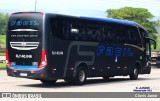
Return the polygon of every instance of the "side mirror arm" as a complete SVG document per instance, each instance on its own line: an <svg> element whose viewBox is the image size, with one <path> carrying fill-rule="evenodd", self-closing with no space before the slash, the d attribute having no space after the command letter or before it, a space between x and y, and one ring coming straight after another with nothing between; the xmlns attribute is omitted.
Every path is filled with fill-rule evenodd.
<svg viewBox="0 0 160 101"><path fill-rule="evenodd" d="M153 38L147 37L145 38L149 41L152 41L154 44L154 49L156 49L156 42Z"/></svg>

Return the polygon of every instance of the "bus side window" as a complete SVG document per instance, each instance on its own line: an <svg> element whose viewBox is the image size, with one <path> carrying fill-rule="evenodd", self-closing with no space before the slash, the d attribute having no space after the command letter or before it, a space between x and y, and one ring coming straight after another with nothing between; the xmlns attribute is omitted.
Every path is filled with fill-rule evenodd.
<svg viewBox="0 0 160 101"><path fill-rule="evenodd" d="M85 29L84 25L82 25L84 24L79 22L75 22L71 24L70 35L71 33L71 39L76 40L80 40L78 41L84 40L82 41L86 40Z"/></svg>
<svg viewBox="0 0 160 101"><path fill-rule="evenodd" d="M70 23L65 21L63 23L63 33L62 31L64 39L69 39L70 37L70 30L69 32L70 26L69 27Z"/></svg>
<svg viewBox="0 0 160 101"><path fill-rule="evenodd" d="M50 22L51 26L52 35L57 37L61 39L65 39L64 34L64 30L66 33L67 28L66 30L66 25L64 25L62 20L52 18Z"/></svg>
<svg viewBox="0 0 160 101"><path fill-rule="evenodd" d="M140 37L138 31L134 29L130 29L129 33L130 37L130 44L133 44L141 47L141 42Z"/></svg>
<svg viewBox="0 0 160 101"><path fill-rule="evenodd" d="M65 39L68 39L69 37L69 32L67 27L63 27L63 32Z"/></svg>
<svg viewBox="0 0 160 101"><path fill-rule="evenodd" d="M129 41L129 37L127 31L123 29L124 30L118 30L117 33L117 42L120 43L128 43Z"/></svg>
<svg viewBox="0 0 160 101"><path fill-rule="evenodd" d="M118 44L119 43L127 43L127 35L125 31L123 30L118 30L117 32L117 36L116 36Z"/></svg>
<svg viewBox="0 0 160 101"><path fill-rule="evenodd" d="M79 30L80 29L72 25L71 29L70 30L70 39L74 40L78 40L78 39L80 35Z"/></svg>
<svg viewBox="0 0 160 101"><path fill-rule="evenodd" d="M105 29L104 32L103 38L105 42L108 42L108 33L110 33L109 29Z"/></svg>
<svg viewBox="0 0 160 101"><path fill-rule="evenodd" d="M148 37L148 33L147 35L148 32L145 30L141 28L139 28L140 33L142 37Z"/></svg>
<svg viewBox="0 0 160 101"><path fill-rule="evenodd" d="M101 36L102 31L100 27L99 29L97 26L92 27L94 26L88 26L87 29L87 36L90 41L102 41L102 34Z"/></svg>
<svg viewBox="0 0 160 101"><path fill-rule="evenodd" d="M146 37L148 37L147 32L148 31L143 30L145 29L139 28L141 36L142 36L142 43L144 47L146 44Z"/></svg>
<svg viewBox="0 0 160 101"><path fill-rule="evenodd" d="M130 31L130 43L132 44L136 44L137 43L136 40L137 42L137 37L136 37L134 32L132 31Z"/></svg>
<svg viewBox="0 0 160 101"><path fill-rule="evenodd" d="M111 43L115 42L115 34L113 30L114 29L109 28L105 28L104 33L104 41L107 42Z"/></svg>

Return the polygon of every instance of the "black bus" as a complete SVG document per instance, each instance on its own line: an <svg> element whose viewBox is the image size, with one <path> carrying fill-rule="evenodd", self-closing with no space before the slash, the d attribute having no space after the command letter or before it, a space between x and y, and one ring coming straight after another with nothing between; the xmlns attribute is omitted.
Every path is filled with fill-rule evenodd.
<svg viewBox="0 0 160 101"><path fill-rule="evenodd" d="M29 78L39 80L45 84L53 84L59 79L63 79L69 83L80 84L80 85L85 83L87 77L102 77L105 79L109 79L109 77L118 76L125 76L129 75L132 80L137 79L139 74L150 74L151 70L151 42L152 40L156 49L156 43L153 39L149 38L146 30L140 25L134 22L115 19L104 18L88 17L82 17L48 13L36 12L20 12L11 14L9 20L8 25L6 47L6 64L7 72L8 76Z"/></svg>

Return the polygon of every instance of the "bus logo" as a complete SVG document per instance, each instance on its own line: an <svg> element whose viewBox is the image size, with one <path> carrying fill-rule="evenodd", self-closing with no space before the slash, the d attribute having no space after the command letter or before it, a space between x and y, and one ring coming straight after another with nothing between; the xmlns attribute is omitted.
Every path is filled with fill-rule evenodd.
<svg viewBox="0 0 160 101"><path fill-rule="evenodd" d="M22 46L25 47L26 45L25 41L24 43L23 41Z"/></svg>
<svg viewBox="0 0 160 101"><path fill-rule="evenodd" d="M25 21L27 20L23 21L21 20L15 21L16 20L10 22L10 26L38 26L39 24L39 22L35 20Z"/></svg>
<svg viewBox="0 0 160 101"><path fill-rule="evenodd" d="M96 54L96 56L101 56L105 54L107 56L117 56L115 57L122 56L129 56L129 57L133 56L133 52L132 52L131 48L127 48L117 47L117 48L109 46L109 47L102 46L98 46Z"/></svg>

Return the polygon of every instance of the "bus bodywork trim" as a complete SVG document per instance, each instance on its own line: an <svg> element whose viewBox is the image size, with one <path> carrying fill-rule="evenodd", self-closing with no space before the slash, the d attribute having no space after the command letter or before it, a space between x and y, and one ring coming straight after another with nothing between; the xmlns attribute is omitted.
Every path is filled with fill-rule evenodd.
<svg viewBox="0 0 160 101"><path fill-rule="evenodd" d="M67 54L66 61L64 69L64 73L63 77L66 77L67 73L67 69L69 61L69 59L72 47L74 46L78 46L77 49L77 54L80 56L88 56L89 53L89 56L92 56L92 60L91 61L87 61L88 66L89 65L93 65L95 57L95 55L93 51L91 52L85 51L87 52L83 51L84 52L79 51L80 45L87 46L87 45L90 46L98 46L99 42L82 42L75 41L71 42L68 48ZM77 66L77 62L78 64L79 62L78 60L75 64L75 66ZM78 67L73 67L76 69Z"/></svg>

